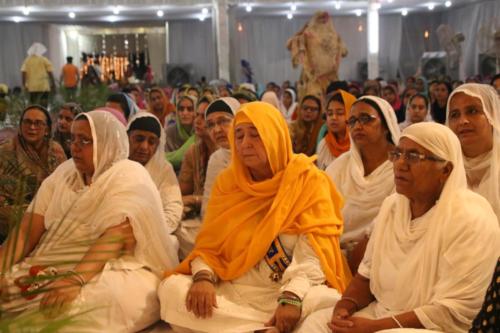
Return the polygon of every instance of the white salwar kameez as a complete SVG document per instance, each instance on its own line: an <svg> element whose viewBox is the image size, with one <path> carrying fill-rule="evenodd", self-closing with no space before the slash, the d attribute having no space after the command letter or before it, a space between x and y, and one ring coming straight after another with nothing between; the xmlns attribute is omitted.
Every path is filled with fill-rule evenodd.
<svg viewBox="0 0 500 333"><path fill-rule="evenodd" d="M175 172L172 166L166 159L163 149L166 139L165 132L158 118L149 112L139 112L130 119L128 127L138 118L147 117L155 119L159 124L161 129L160 142L155 153L145 166L159 191L162 202L164 216L168 232L177 249L179 248L177 237L173 234L179 226L182 217L183 209L182 195Z"/></svg>
<svg viewBox="0 0 500 333"><path fill-rule="evenodd" d="M431 151L435 155L452 163L453 169L436 204L421 217L412 219L409 200L397 192L385 200L375 221L375 227L368 244L364 258L358 270L359 274L370 280L370 289L376 300L352 316L374 319L386 318L413 310L421 323L428 330L443 332L467 332L482 303L500 252L500 230L493 210L484 198L466 188L466 180L460 146L457 138L450 130L440 124L430 123L408 126L402 135ZM325 323L330 321L333 308L312 315L304 325L311 332L330 332ZM422 331L412 329L396 329L387 332L405 332Z"/></svg>
<svg viewBox="0 0 500 333"><path fill-rule="evenodd" d="M82 259L92 245L108 228L119 225L127 219L131 225L136 243L133 255L127 255L108 261L102 271L83 286L80 293L71 305L70 314L77 314L90 310L86 314L76 317L82 321L82 327L66 327L67 332L135 332L150 325L159 319L159 303L155 295L160 276L165 269L172 269L178 262L175 251L168 235L162 212L161 201L157 190L150 176L141 165L128 159L128 141L125 129L111 114L95 111L83 115L89 122L92 131L94 172L91 185L85 185L72 160L65 161L42 184L28 211L43 216L46 231L33 251L18 264L13 266L7 276L9 291L19 293L19 289L13 285L13 280L20 276L26 276L32 265L53 266L60 273L73 269ZM41 296L29 301L19 296L8 303L2 303L3 309L19 312L29 310L37 310Z"/></svg>
<svg viewBox="0 0 500 333"><path fill-rule="evenodd" d="M316 153L317 155L317 162L316 162L319 169L323 170L327 169L327 168L336 158L330 151L327 145L325 137L319 142Z"/></svg>
<svg viewBox="0 0 500 333"><path fill-rule="evenodd" d="M463 84L453 91L448 100L447 111L448 109L446 124L449 125L449 104L453 96L458 93L462 93L480 99L483 107L483 111L488 121L493 129L493 146L491 151L474 158L468 158L464 155L464 162L468 180L469 188L473 191L485 197L492 206L497 216L500 226L500 99L495 91L491 86L483 84Z"/></svg>
<svg viewBox="0 0 500 333"><path fill-rule="evenodd" d="M231 158L231 153L230 149L220 148L212 154L209 159L207 169L202 202L201 213L202 218L205 214L205 211L208 203L213 186L218 175L230 164Z"/></svg>
<svg viewBox="0 0 500 333"><path fill-rule="evenodd" d="M387 159L366 177L360 152L351 137L351 149L336 159L327 167L326 172L333 181L336 187L343 196L345 200L345 204L342 210L342 214L344 221L344 232L341 238L341 246L346 247L350 242L355 243L359 241L370 234L372 227L372 222L377 214L382 203L385 198L394 192L394 175L392 165ZM393 142L398 143L400 132L395 113L389 103L380 98L369 96L365 96L360 100L369 99L377 103L380 108L388 126Z"/></svg>
<svg viewBox="0 0 500 333"><path fill-rule="evenodd" d="M272 272L265 260L261 260L255 267L242 276L232 281L220 281L216 286L218 307L214 309L213 317L208 320L195 317L193 313L187 311L185 304L186 297L192 282L192 276L182 275L172 275L161 283L158 291L162 307L161 312L162 319L174 326L178 326L188 328L179 331L211 332L215 333L224 332L232 333L247 332L265 328L263 323L271 319L278 305L276 301L281 292L289 291L304 299L301 316L302 319L317 310L330 306L340 298L340 294L334 289L323 284L326 279L321 267L319 260L310 245L305 235L301 236L281 234L280 239L284 249L289 254L293 254L291 263L284 273L281 282L274 282L269 278ZM214 271L199 257L191 263L191 267L193 275L202 270Z"/></svg>

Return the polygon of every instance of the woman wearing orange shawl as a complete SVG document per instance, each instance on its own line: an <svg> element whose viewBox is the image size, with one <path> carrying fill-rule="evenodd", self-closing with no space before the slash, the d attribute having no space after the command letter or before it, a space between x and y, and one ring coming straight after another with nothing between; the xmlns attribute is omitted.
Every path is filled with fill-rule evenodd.
<svg viewBox="0 0 500 333"><path fill-rule="evenodd" d="M172 327L205 332L246 332L272 328L276 332L292 332L300 321L312 312L336 302L350 279L350 274L340 251L339 238L344 227L340 214L342 199L327 176L314 165L314 159L301 154L294 154L286 122L278 110L267 103L253 102L242 106L236 115L229 137L232 154L231 164L218 176L209 201L204 222L193 251L176 269L176 273L163 281L159 289L162 319L170 323Z"/></svg>
<svg viewBox="0 0 500 333"><path fill-rule="evenodd" d="M150 90L149 94L148 103L148 111L156 116L160 121L163 126L166 127L166 119L169 114L175 111L175 106L172 104L170 102L164 91L159 87L155 87Z"/></svg>
<svg viewBox="0 0 500 333"><path fill-rule="evenodd" d="M350 149L349 131L347 129L346 121L349 117L349 113L352 105L356 100L356 97L343 90L338 90L329 97L326 105L326 122L328 129L327 135L322 139L318 145L317 152L318 157L317 164L320 169L325 170L331 162L343 153Z"/></svg>
<svg viewBox="0 0 500 333"><path fill-rule="evenodd" d="M311 95L307 95L302 100L300 107L297 108L297 120L290 124L290 131L293 147L293 152L298 153L303 153L309 156L315 155L318 136L320 130L324 122L322 116L322 103L318 97Z"/></svg>

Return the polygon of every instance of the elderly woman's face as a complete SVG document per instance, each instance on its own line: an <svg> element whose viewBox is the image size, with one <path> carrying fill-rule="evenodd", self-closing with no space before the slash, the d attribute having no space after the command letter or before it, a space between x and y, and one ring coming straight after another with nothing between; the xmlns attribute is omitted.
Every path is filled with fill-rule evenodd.
<svg viewBox="0 0 500 333"><path fill-rule="evenodd" d="M218 146L226 149L230 149L230 144L228 139L228 135L231 124L233 120L233 116L225 112L219 111L209 113L208 115L205 124L211 138Z"/></svg>
<svg viewBox="0 0 500 333"><path fill-rule="evenodd" d="M34 108L29 110L24 113L23 118L21 122L21 134L25 141L30 144L35 145L43 141L46 135L48 135L50 129L48 127L48 120L44 112L38 109Z"/></svg>
<svg viewBox="0 0 500 333"><path fill-rule="evenodd" d="M444 185L452 170L451 163L442 160L420 145L406 137L402 137L394 151L401 154L397 159L392 158L393 162L394 173L396 189L397 193L404 195L410 199L421 199L425 200L432 199L438 199Z"/></svg>
<svg viewBox="0 0 500 333"><path fill-rule="evenodd" d="M449 103L448 116L449 127L458 137L465 155L469 157L474 157L479 155L492 149L493 141L493 130L484 112L480 98L470 96L464 93L460 92L453 95Z"/></svg>
<svg viewBox="0 0 500 333"><path fill-rule="evenodd" d="M349 128L350 134L354 142L359 149L367 145L377 144L386 140L388 130L384 128L383 124L377 111L373 107L366 103L362 102L358 102L351 107L351 112L348 121L352 124L348 126Z"/></svg>
<svg viewBox="0 0 500 333"><path fill-rule="evenodd" d="M236 152L239 158L247 168L255 170L263 170L269 167L268 158L264 144L256 128L252 123L241 123L235 126L235 144Z"/></svg>
<svg viewBox="0 0 500 333"><path fill-rule="evenodd" d="M160 138L154 133L149 131L141 130L134 130L128 133L129 143L129 159L140 163L145 166L153 156L157 149L160 142Z"/></svg>
<svg viewBox="0 0 500 333"><path fill-rule="evenodd" d="M84 177L90 178L94 174L93 153L93 140L90 125L86 118L80 118L73 122L71 130L71 154L76 167L80 174Z"/></svg>

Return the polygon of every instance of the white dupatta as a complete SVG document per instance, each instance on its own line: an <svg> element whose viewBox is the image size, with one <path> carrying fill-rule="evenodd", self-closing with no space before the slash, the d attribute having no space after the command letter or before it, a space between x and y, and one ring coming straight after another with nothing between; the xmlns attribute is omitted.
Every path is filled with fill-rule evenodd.
<svg viewBox="0 0 500 333"><path fill-rule="evenodd" d="M468 177L473 178L476 173L482 174L486 168L487 170L478 185L470 189L485 197L491 204L496 214L500 225L500 99L496 91L490 85L470 83L459 86L453 91L448 100L447 110L449 113L449 104L453 96L458 93L462 93L480 99L482 104L485 115L493 129L493 148L489 153L473 158L468 158L464 156L465 169ZM448 112L447 117L446 124L449 125Z"/></svg>
<svg viewBox="0 0 500 333"><path fill-rule="evenodd" d="M343 154L333 161L326 170L327 173L333 181L336 187L345 199L345 204L342 210L344 222L344 233L341 238L342 243L358 240L366 235L371 230L371 223L377 214L382 203L385 198L394 192L394 185L392 164L387 160L378 167L369 176L364 176L364 169L360 152L351 136L351 147L349 151ZM359 100L368 99L374 101L380 108L388 126L393 143L398 143L400 132L395 112L389 103L380 98L372 96L365 96Z"/></svg>
<svg viewBox="0 0 500 333"><path fill-rule="evenodd" d="M449 332L467 332L473 319L480 308L500 251L500 230L494 213L487 201L482 197L467 189L465 173L459 141L453 132L445 126L435 123L419 123L410 126L403 131L402 136L414 141L440 158L452 163L453 169L434 207L422 216L412 220L409 200L403 195L396 193L385 200L374 222L375 227L370 239L364 259L357 272L370 279L370 289L376 300L371 306L378 318L413 310L425 328Z"/></svg>
<svg viewBox="0 0 500 333"><path fill-rule="evenodd" d="M106 229L124 222L127 217L130 222L136 242L134 257L137 262L149 268L159 276L167 269L172 269L179 263L173 245L169 239L162 211L161 199L154 183L146 170L138 163L128 160L129 146L125 127L111 114L98 111L80 114L74 121L84 117L89 121L93 140L93 161L95 169L90 186L85 185L72 159L62 164L42 184L40 190L30 208L36 213L43 215L47 232L32 256L34 262L57 258L57 253L70 245L78 248L78 253L71 254L63 260L76 261L85 254L82 250L91 245ZM79 242L72 245L67 243L77 233L81 233Z"/></svg>

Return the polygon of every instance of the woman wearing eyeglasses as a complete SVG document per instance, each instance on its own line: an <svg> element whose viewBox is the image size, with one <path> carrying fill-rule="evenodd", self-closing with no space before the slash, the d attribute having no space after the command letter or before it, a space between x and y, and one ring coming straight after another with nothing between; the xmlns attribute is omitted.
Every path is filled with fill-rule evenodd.
<svg viewBox="0 0 500 333"><path fill-rule="evenodd" d="M41 106L34 105L26 107L22 114L17 136L0 143L0 243L5 238L9 229L8 221L14 219L13 213L21 214L33 198L43 180L51 174L57 166L66 160L64 150L58 143L51 139L51 130L52 122L49 112Z"/></svg>
<svg viewBox="0 0 500 333"><path fill-rule="evenodd" d="M446 124L458 137L461 143L468 183L469 188L485 197L490 203L495 211L500 224L500 99L492 87L482 84L464 84L456 89L449 98Z"/></svg>
<svg viewBox="0 0 500 333"><path fill-rule="evenodd" d="M191 213L186 215L190 218L183 220L176 232L180 245L179 255L182 260L192 251L195 240L200 228L204 213L204 209L208 201L215 180L219 173L228 166L231 155L229 148L228 132L236 112L240 105L237 100L231 97L223 97L198 110L197 121L199 126L203 125L203 130L215 147L211 147L210 155L206 156L202 166L201 164L196 168L203 168L201 173L194 179L202 179L196 188L196 192L191 195L183 197L184 204L190 204ZM179 179L180 183L185 176L185 181L189 180L188 175L183 176L186 162L184 160ZM197 159L201 163L201 156L197 154L192 157ZM213 152L213 149L221 148Z"/></svg>
<svg viewBox="0 0 500 333"><path fill-rule="evenodd" d="M324 122L322 116L322 105L320 100L318 97L311 95L306 95L302 100L302 102L297 110L297 120L290 124L290 133L292 140L293 149L294 153L303 153L309 156L315 155L319 132Z"/></svg>
<svg viewBox="0 0 500 333"><path fill-rule="evenodd" d="M53 136L54 140L60 144L64 150L65 154L67 158L71 158L70 143L70 131L72 123L74 119L82 110L78 104L71 102L63 104L59 110L57 121L56 129Z"/></svg>
<svg viewBox="0 0 500 333"><path fill-rule="evenodd" d="M368 333L388 330L395 333L432 331L466 333L480 308L500 252L500 231L495 214L490 204L481 196L467 189L467 183L460 143L454 133L443 125L432 123L419 123L410 126L404 130L397 146L389 155L393 166L396 191L384 201L374 223L374 227L365 255L356 275L333 310L324 310L312 315L304 325L307 332Z"/></svg>
<svg viewBox="0 0 500 333"><path fill-rule="evenodd" d="M7 318L21 313L30 316L33 310L36 319L51 321L63 313L77 318L68 322L79 326L64 327L66 332L137 332L159 320L159 303L155 295L161 273L166 269L172 269L178 262L175 249L168 233L159 192L147 170L139 163L129 160L129 142L125 128L110 112L92 111L75 117L71 131L71 148L73 158L60 165L43 183L16 230L10 233L5 246L0 247L0 262L3 266L0 276L0 289L2 312Z"/></svg>
<svg viewBox="0 0 500 333"><path fill-rule="evenodd" d="M363 249L372 227L372 222L378 212L383 200L394 191L394 187L392 166L388 159L388 152L392 150L399 138L400 132L395 114L389 103L381 98L373 96L366 96L356 100L351 109L347 124L351 140L351 149L335 160L326 170L345 200L345 204L342 211L345 225L344 232L341 238L341 245L347 256L352 271L355 272L362 255Z"/></svg>

